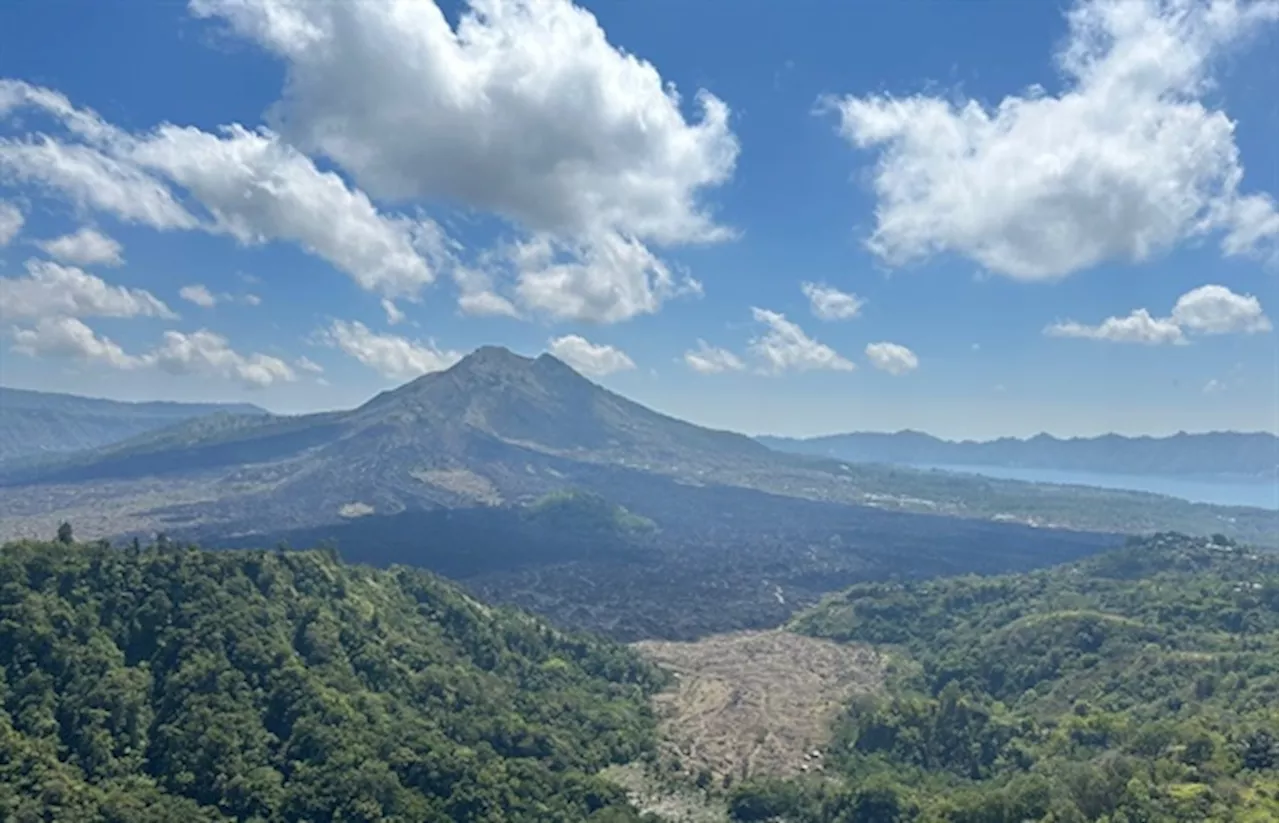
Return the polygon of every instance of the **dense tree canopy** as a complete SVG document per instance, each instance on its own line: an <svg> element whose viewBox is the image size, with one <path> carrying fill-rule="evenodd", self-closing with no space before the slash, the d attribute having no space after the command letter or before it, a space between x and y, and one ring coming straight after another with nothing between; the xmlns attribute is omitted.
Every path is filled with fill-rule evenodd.
<svg viewBox="0 0 1280 823"><path fill-rule="evenodd" d="M597 776L608 764L653 759L655 727L646 700L667 678L623 646L561 632L523 613L483 605L429 572L343 565L332 551L205 551L159 539L153 547L80 544L66 540L15 543L0 548L0 819L7 821L501 821L640 821L621 789ZM1277 585L1274 556L1218 537L1208 540L1165 534L1065 566L1021 574L859 584L801 615L791 629L840 641L874 644L891 656L890 678L882 692L859 696L838 719L822 773L791 780L750 780L723 787L730 816L737 821L936 823L1143 823L1274 820L1277 816Z"/></svg>
<svg viewBox="0 0 1280 823"><path fill-rule="evenodd" d="M476 821L638 820L620 790L593 775L606 764L633 759L653 746L653 726L645 697L662 683L662 674L621 646L558 632L525 614L485 607L429 573L400 568L384 571L342 565L331 552L207 552L168 544L117 549L60 542L15 542L0 549L0 819L7 821Z"/></svg>
<svg viewBox="0 0 1280 823"><path fill-rule="evenodd" d="M1217 537L1209 541L1164 533L1082 562L1026 574L857 585L798 618L793 628L813 635L881 645L895 654L895 672L882 696L857 701L838 722L827 766L840 781L757 782L739 785L730 801L737 820L759 820L781 815L792 821L949 821L953 823L1245 821L1276 820L1277 618L1276 557Z"/></svg>

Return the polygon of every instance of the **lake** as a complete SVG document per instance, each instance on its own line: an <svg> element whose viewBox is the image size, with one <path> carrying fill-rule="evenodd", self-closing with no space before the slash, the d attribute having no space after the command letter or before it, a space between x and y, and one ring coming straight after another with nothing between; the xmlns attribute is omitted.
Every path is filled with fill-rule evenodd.
<svg viewBox="0 0 1280 823"><path fill-rule="evenodd" d="M914 468L973 474L996 478L1031 482L1076 485L1147 492L1172 496L1190 501L1223 505L1251 506L1275 510L1280 507L1280 483L1274 480L1255 480L1240 478L1179 477L1098 473L1079 471L1008 467L929 464L913 464Z"/></svg>

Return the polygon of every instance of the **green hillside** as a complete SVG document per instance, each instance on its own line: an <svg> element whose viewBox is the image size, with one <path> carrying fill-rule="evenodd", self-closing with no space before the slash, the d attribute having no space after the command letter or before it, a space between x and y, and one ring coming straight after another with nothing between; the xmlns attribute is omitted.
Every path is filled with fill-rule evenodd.
<svg viewBox="0 0 1280 823"><path fill-rule="evenodd" d="M793 821L913 820L988 823L1103 821L1107 823L1276 820L1277 586L1275 555L1231 543L1165 533L1081 562L1026 574L856 585L795 619L793 629L816 636L879 645L894 657L894 673L883 695L852 705L838 722L826 769L837 781L744 784L731 799L738 820L762 820L778 813Z"/></svg>
<svg viewBox="0 0 1280 823"><path fill-rule="evenodd" d="M0 819L7 821L527 821L638 820L619 790L594 776L604 765L631 760L653 746L653 726L645 697L662 683L662 675L622 646L560 633L521 613L483 606L431 574L400 568L383 571L342 565L331 552L209 552L167 545L151 548L23 542L0 548Z"/></svg>
<svg viewBox="0 0 1280 823"><path fill-rule="evenodd" d="M526 521L541 527L575 535L611 537L650 533L656 530L656 524L650 519L630 512L623 507L613 504L598 494L580 491L564 491L550 494L536 501L527 508L525 515Z"/></svg>

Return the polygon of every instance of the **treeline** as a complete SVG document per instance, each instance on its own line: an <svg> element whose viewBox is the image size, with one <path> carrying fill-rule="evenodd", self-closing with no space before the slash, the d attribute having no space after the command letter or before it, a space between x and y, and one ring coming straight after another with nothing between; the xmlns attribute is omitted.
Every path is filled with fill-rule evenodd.
<svg viewBox="0 0 1280 823"><path fill-rule="evenodd" d="M858 585L798 618L793 628L813 635L886 647L895 655L895 670L883 694L853 704L838 723L825 767L840 780L764 781L740 785L730 799L734 820L785 819L794 823L856 821L946 821L950 823L1240 821L1277 820L1277 558L1220 538L1209 541L1165 533L1083 562L1028 574Z"/></svg>
<svg viewBox="0 0 1280 823"><path fill-rule="evenodd" d="M652 749L654 731L646 697L665 682L662 673L620 645L559 632L523 613L484 606L429 573L402 568L383 571L342 565L332 551L206 551L165 542L148 547L75 544L68 526L55 542L19 542L0 547L0 819L7 821L389 821L641 821L619 789L594 775L609 763L629 761Z"/></svg>

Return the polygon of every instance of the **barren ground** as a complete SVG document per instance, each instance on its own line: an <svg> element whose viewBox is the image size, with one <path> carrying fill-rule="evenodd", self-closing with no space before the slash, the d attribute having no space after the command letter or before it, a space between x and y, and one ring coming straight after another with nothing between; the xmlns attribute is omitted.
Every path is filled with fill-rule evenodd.
<svg viewBox="0 0 1280 823"><path fill-rule="evenodd" d="M654 813L673 823L729 823L728 811L723 797L713 791L703 791L686 784L675 783L657 778L638 764L609 766L600 775L626 790L631 801L643 813Z"/></svg>
<svg viewBox="0 0 1280 823"><path fill-rule="evenodd" d="M665 756L677 758L688 774L707 768L715 777L768 775L783 776L822 770L822 755L834 716L854 693L879 688L884 670L880 657L870 648L815 639L779 630L716 635L693 643L645 641L635 644L636 649L677 674L678 684L655 697L655 708L660 718Z"/></svg>

